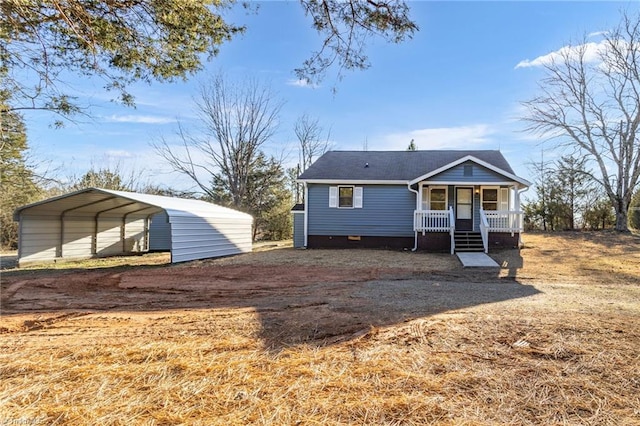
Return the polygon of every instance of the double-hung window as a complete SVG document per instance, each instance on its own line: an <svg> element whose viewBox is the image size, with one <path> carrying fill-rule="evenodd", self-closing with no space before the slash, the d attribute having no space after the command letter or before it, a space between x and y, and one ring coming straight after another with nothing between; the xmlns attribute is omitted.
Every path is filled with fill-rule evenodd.
<svg viewBox="0 0 640 426"><path fill-rule="evenodd" d="M446 188L442 187L436 187L430 188L429 195L429 210L447 210L447 193Z"/></svg>
<svg viewBox="0 0 640 426"><path fill-rule="evenodd" d="M338 191L339 195L338 200L338 208L352 208L354 205L353 200L353 196L354 188L350 186L348 187L344 187L340 186L342 187L338 187Z"/></svg>
<svg viewBox="0 0 640 426"><path fill-rule="evenodd" d="M482 188L482 206L483 210L492 211L498 210L498 188Z"/></svg>
<svg viewBox="0 0 640 426"><path fill-rule="evenodd" d="M482 190L482 206L483 210L491 211L502 210L509 210L509 192L508 188L484 187Z"/></svg>
<svg viewBox="0 0 640 426"><path fill-rule="evenodd" d="M356 186L337 186L329 188L329 208L362 208L363 202L363 188Z"/></svg>

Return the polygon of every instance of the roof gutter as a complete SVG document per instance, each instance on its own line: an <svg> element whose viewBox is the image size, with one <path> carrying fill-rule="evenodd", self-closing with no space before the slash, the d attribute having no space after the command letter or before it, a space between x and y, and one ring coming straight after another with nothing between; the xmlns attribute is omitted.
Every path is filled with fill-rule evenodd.
<svg viewBox="0 0 640 426"><path fill-rule="evenodd" d="M378 180L356 179L297 179L296 182L311 184L333 184L338 185L343 184L347 185L350 184L363 185L367 184L372 185L402 185L407 184L407 180Z"/></svg>

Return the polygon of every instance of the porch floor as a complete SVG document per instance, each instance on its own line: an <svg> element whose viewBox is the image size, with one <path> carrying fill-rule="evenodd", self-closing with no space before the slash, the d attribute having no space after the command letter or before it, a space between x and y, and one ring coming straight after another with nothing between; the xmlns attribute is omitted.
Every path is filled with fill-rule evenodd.
<svg viewBox="0 0 640 426"><path fill-rule="evenodd" d="M478 252L457 252L456 254L464 267L499 267L499 265L491 258L486 254Z"/></svg>

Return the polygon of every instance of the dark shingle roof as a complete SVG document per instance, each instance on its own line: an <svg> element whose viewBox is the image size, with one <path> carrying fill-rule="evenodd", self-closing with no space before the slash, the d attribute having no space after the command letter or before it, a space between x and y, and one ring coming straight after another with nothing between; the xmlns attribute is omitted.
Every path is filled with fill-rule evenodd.
<svg viewBox="0 0 640 426"><path fill-rule="evenodd" d="M493 150L459 151L455 150L432 150L428 151L329 151L322 156L298 177L302 180L328 179L337 180L385 180L410 181L447 165L467 156L472 156L510 174L515 174L500 151Z"/></svg>
<svg viewBox="0 0 640 426"><path fill-rule="evenodd" d="M299 204L295 204L291 210L292 211L304 211L304 204L302 203L297 203Z"/></svg>

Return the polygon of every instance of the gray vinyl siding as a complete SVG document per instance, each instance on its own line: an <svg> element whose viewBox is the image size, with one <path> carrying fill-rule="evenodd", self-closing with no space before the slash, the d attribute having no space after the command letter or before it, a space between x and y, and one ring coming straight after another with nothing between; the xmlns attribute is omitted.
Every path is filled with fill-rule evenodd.
<svg viewBox="0 0 640 426"><path fill-rule="evenodd" d="M171 248L171 228L167 214L164 212L154 215L151 219L149 234L149 249L152 251L169 251Z"/></svg>
<svg viewBox="0 0 640 426"><path fill-rule="evenodd" d="M304 211L299 213L293 213L293 248L299 248L304 247Z"/></svg>
<svg viewBox="0 0 640 426"><path fill-rule="evenodd" d="M329 208L329 187L333 185L308 184L308 235L338 236L370 236L393 237L410 237L414 235L413 226L413 217L416 204L415 194L409 191L406 186L394 185L355 185L363 187L363 208Z"/></svg>
<svg viewBox="0 0 640 426"><path fill-rule="evenodd" d="M508 179L502 175L470 161L468 161L429 178L428 181L439 182L450 182L473 183L478 183L503 182ZM464 173L465 166L470 166L472 171L472 176L465 176Z"/></svg>

